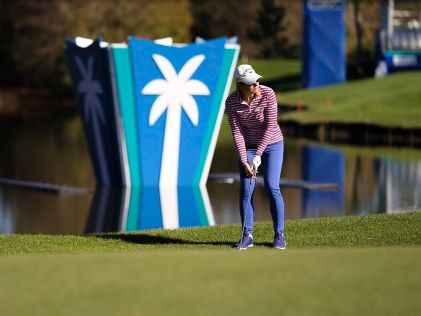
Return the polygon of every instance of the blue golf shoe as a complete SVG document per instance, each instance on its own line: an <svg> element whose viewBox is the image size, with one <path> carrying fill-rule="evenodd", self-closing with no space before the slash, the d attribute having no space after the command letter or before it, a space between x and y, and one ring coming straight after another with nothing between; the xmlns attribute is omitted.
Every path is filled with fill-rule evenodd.
<svg viewBox="0 0 421 316"><path fill-rule="evenodd" d="M240 241L236 244L236 247L240 250L245 250L248 248L253 247L253 239L252 235L243 235L243 236Z"/></svg>
<svg viewBox="0 0 421 316"><path fill-rule="evenodd" d="M286 247L286 241L284 237L283 233L279 233L281 234L275 234L273 245L274 248L284 250Z"/></svg>

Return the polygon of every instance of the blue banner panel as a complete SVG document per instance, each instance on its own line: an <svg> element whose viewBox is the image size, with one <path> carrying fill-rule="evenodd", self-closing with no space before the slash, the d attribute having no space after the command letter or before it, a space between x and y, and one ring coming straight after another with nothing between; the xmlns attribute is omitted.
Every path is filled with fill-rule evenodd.
<svg viewBox="0 0 421 316"><path fill-rule="evenodd" d="M141 186L140 180L139 153L139 142L138 138L139 132L137 126L137 117L134 97L132 68L131 64L131 60L128 47L125 45L111 45L112 52L115 81L120 108L121 119L127 151L128 161L130 173L130 181L127 185L138 187Z"/></svg>
<svg viewBox="0 0 421 316"><path fill-rule="evenodd" d="M397 51L385 51L384 54L384 59L386 63L388 71L390 72L404 70L417 70L421 69L421 52Z"/></svg>
<svg viewBox="0 0 421 316"><path fill-rule="evenodd" d="M314 217L330 215L344 214L344 187L345 159L343 153L313 146L303 146L302 151L302 176L305 181L332 183L339 183L339 191L329 191L303 190L303 211L305 217Z"/></svg>
<svg viewBox="0 0 421 316"><path fill-rule="evenodd" d="M135 97L137 109L140 147L140 166L141 182L144 188L142 192L140 218L142 228L152 228L156 227L175 228L181 226L202 226L206 211L203 202L195 203L198 183L198 174L202 174L205 162L210 156L202 154L208 152L218 115L221 105L221 96L225 91L219 88L222 80L226 85L228 72L224 71L225 44L227 39L219 39L196 44L175 47L159 45L151 41L134 38L129 38L129 44L133 67Z"/></svg>
<svg viewBox="0 0 421 316"><path fill-rule="evenodd" d="M346 81L346 48L345 11L345 0L304 0L304 6L303 47L302 57L303 65L302 79L304 88L310 88L339 83Z"/></svg>
<svg viewBox="0 0 421 316"><path fill-rule="evenodd" d="M121 147L121 142L119 138L119 129L117 125L119 121L117 105L113 103L113 94L110 80L109 61L108 50L100 47L100 40L96 40L89 46L85 48L80 47L72 40L66 40L66 56L72 79L76 97L79 105L79 110L83 124L96 178L97 185L104 186L122 186L125 184L124 177Z"/></svg>

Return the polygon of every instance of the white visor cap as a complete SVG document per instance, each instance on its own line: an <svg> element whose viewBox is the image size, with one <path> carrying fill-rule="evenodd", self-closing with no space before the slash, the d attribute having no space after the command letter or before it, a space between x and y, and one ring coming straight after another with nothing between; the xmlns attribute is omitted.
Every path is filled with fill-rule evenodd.
<svg viewBox="0 0 421 316"><path fill-rule="evenodd" d="M247 64L240 64L236 69L234 75L236 82L240 82L245 84L248 85L252 85L258 81L262 76L256 73L252 66Z"/></svg>

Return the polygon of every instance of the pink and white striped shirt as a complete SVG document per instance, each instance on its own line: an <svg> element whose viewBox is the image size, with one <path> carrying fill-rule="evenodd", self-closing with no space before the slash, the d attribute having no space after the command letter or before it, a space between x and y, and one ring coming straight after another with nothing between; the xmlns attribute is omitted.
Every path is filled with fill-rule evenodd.
<svg viewBox="0 0 421 316"><path fill-rule="evenodd" d="M240 93L236 90L227 97L225 104L234 141L237 152L242 163L247 162L246 148L257 148L256 155L262 155L263 151L265 150L266 146L283 140L283 136L277 121L278 110L276 97L274 91L270 88L260 84L260 96L256 96L249 105L241 99Z"/></svg>

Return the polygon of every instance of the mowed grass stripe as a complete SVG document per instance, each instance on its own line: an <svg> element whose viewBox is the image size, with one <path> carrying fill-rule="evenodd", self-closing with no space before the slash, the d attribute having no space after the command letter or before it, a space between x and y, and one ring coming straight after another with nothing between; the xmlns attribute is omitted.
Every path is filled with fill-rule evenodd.
<svg viewBox="0 0 421 316"><path fill-rule="evenodd" d="M0 235L0 255L9 255L39 253L73 253L146 250L185 249L219 249L230 248L234 242L238 241L241 233L241 226L237 224L208 227L173 230L159 230L128 233L102 234L86 236L19 235ZM290 220L286 221L285 232L289 249L300 248L339 247L365 247L406 246L421 245L421 212L406 213L406 214L332 217ZM256 223L254 235L255 247L269 250L273 239L272 223Z"/></svg>
<svg viewBox="0 0 421 316"><path fill-rule="evenodd" d="M259 248L241 252L227 249L207 250L178 249L120 253L63 255L59 254L8 256L0 259L0 268L2 279L0 286L0 301L2 314L8 315L259 315L418 315L421 310L419 296L421 289L420 267L421 263L421 247L291 249L286 251L270 251Z"/></svg>
<svg viewBox="0 0 421 316"><path fill-rule="evenodd" d="M342 123L353 123L370 124L389 127L416 128L421 128L421 90L418 85L421 80L421 71L395 73L381 79L369 79L347 82L343 84L334 85L313 89L301 90L278 94L278 103L283 104L289 104L295 107L299 103L303 104L309 108L301 112L280 113L280 120L294 120L301 123L325 123L329 122Z"/></svg>

